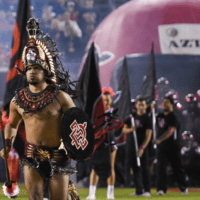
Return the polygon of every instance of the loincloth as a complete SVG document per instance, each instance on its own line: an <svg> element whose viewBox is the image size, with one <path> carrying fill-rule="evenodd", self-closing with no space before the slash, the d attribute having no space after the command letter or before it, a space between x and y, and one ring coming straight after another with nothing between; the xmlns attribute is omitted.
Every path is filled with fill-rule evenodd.
<svg viewBox="0 0 200 200"><path fill-rule="evenodd" d="M24 155L20 160L20 165L23 169L24 164L39 172L42 177L47 179L52 177L57 174L67 174L74 173L77 171L76 170L72 168L70 162L70 158L68 157L63 149L59 150L58 147L51 148L43 146L38 146L31 144L27 142L25 146L25 151Z"/></svg>

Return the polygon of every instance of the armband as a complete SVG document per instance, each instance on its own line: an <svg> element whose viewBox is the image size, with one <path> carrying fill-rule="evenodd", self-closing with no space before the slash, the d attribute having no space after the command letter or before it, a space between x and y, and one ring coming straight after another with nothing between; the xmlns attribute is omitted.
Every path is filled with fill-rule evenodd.
<svg viewBox="0 0 200 200"><path fill-rule="evenodd" d="M5 139L5 146L9 148L11 148L11 143L12 145L11 139Z"/></svg>
<svg viewBox="0 0 200 200"><path fill-rule="evenodd" d="M172 135L174 133L170 130L168 130L169 134Z"/></svg>
<svg viewBox="0 0 200 200"><path fill-rule="evenodd" d="M144 150L146 149L142 146L140 146L140 149Z"/></svg>

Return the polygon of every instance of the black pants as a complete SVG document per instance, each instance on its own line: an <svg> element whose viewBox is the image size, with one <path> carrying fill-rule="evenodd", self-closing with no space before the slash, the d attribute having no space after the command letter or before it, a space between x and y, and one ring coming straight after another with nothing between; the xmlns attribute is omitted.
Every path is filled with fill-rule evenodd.
<svg viewBox="0 0 200 200"><path fill-rule="evenodd" d="M138 168L137 163L135 151L132 151L132 159L130 159L130 165L133 169L134 175L134 181L136 189L136 193L139 194L143 194L143 188L145 192L150 192L150 183L151 185L150 179L150 175L149 158L149 153L148 149L145 149L143 154L141 158L140 157L141 166L139 167Z"/></svg>
<svg viewBox="0 0 200 200"><path fill-rule="evenodd" d="M115 171L116 181L119 182L119 183L124 185L125 183L125 155L124 157L125 153L125 145L121 146L118 146L118 149L116 154L115 165Z"/></svg>
<svg viewBox="0 0 200 200"><path fill-rule="evenodd" d="M167 172L166 170L168 162L170 162L174 174L177 180L178 185L181 191L184 191L187 187L186 175L181 162L180 148L178 147L172 147L168 148L158 149L157 160L158 158L157 177L157 191L161 190L164 191L165 194L167 190Z"/></svg>

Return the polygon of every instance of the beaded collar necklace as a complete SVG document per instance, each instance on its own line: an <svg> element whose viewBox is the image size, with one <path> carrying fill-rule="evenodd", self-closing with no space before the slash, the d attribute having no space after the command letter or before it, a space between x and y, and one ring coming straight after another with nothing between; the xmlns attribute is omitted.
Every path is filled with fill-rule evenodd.
<svg viewBox="0 0 200 200"><path fill-rule="evenodd" d="M27 87L21 90L17 90L15 96L14 101L20 108L24 109L24 114L32 112L36 112L43 109L45 107L52 102L59 92L59 91L58 87L52 84L50 84L42 91L38 93L32 93L29 88L30 87Z"/></svg>

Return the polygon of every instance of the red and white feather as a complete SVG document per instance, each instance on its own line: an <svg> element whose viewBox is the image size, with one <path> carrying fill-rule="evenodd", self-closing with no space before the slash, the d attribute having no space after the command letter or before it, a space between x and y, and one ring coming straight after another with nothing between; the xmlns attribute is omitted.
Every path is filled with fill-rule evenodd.
<svg viewBox="0 0 200 200"><path fill-rule="evenodd" d="M20 191L20 190L16 181L12 181L12 187L10 188L7 187L5 183L4 184L2 187L3 189L4 195L8 197L9 199L15 197L17 197Z"/></svg>

